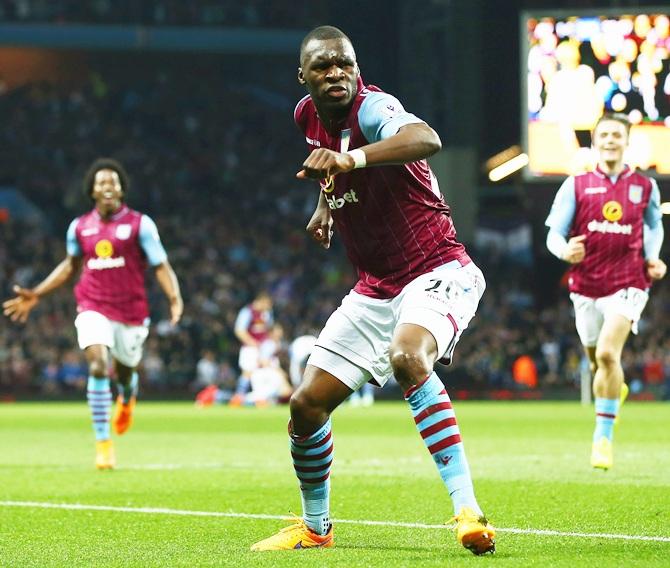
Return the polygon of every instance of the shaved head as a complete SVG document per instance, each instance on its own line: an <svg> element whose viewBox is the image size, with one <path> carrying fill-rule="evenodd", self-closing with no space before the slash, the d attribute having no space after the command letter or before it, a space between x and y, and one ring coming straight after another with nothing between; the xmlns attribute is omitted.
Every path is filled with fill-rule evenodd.
<svg viewBox="0 0 670 568"><path fill-rule="evenodd" d="M346 41L351 44L351 41L347 35L342 31L340 29L333 26L326 25L324 26L320 26L310 31L304 38L301 43L300 50L300 62L302 66L307 46L312 40L329 40L338 39Z"/></svg>

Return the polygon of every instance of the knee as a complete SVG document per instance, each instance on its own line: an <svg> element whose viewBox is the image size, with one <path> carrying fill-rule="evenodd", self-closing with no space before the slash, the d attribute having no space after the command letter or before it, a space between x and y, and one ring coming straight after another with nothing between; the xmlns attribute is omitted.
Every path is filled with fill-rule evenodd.
<svg viewBox="0 0 670 568"><path fill-rule="evenodd" d="M309 420L314 414L319 412L322 410L315 399L309 395L309 393L304 390L299 388L290 396L289 404L291 416L295 419L305 419Z"/></svg>
<svg viewBox="0 0 670 568"><path fill-rule="evenodd" d="M101 357L97 357L90 361L89 362L89 371L90 375L96 378L101 379L107 377L107 365L105 360Z"/></svg>
<svg viewBox="0 0 670 568"><path fill-rule="evenodd" d="M611 368L619 364L619 356L617 352L613 349L609 347L605 347L597 350L596 355L596 359L598 367L605 368Z"/></svg>
<svg viewBox="0 0 670 568"><path fill-rule="evenodd" d="M395 377L402 387L406 388L423 380L432 369L428 362L427 357L423 354L413 350L398 348L391 348L389 356L392 369Z"/></svg>

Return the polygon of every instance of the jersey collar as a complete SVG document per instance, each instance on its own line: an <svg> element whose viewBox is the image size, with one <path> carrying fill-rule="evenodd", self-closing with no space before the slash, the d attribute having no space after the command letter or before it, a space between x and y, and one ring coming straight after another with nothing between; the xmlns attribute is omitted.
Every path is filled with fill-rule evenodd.
<svg viewBox="0 0 670 568"><path fill-rule="evenodd" d="M634 171L628 165L624 165L624 168L616 178L616 180L622 179L627 177L631 175ZM611 179L609 175L608 175L601 169L599 165L597 165L593 173L599 177L603 179Z"/></svg>

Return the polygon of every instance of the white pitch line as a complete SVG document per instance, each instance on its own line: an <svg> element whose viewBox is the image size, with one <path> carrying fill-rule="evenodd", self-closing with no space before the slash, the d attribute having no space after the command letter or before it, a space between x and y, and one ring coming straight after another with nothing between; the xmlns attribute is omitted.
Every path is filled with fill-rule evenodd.
<svg viewBox="0 0 670 568"><path fill-rule="evenodd" d="M55 509L103 511L184 516L215 517L273 520L282 520L287 519L287 515L252 514L246 513L206 511L196 511L165 508L129 507L98 505L91 505L71 503L61 503L10 501L0 501L0 507L15 507ZM532 529L504 528L496 527L497 532L526 535L534 535L585 538L615 539L624 540L661 542L670 542L670 537L600 533L565 532L552 530ZM421 529L451 529L449 525L442 525L402 522L386 521L359 520L334 519L335 523L372 526L382 526Z"/></svg>

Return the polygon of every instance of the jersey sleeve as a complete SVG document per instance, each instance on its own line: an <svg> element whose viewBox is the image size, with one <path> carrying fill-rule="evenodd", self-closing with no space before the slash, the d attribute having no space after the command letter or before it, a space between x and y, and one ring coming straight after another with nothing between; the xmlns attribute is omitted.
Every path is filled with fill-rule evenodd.
<svg viewBox="0 0 670 568"><path fill-rule="evenodd" d="M75 218L70 224L67 230L66 237L66 251L69 256L76 257L82 256L82 251L79 243L76 236L76 229L79 219L80 218Z"/></svg>
<svg viewBox="0 0 670 568"><path fill-rule="evenodd" d="M644 213L644 222L650 229L654 229L661 222L662 214L660 207L660 192L657 184L655 180L650 178L651 184L651 191L650 198Z"/></svg>
<svg viewBox="0 0 670 568"><path fill-rule="evenodd" d="M145 254L151 266L158 266L167 260L167 254L160 240L158 230L153 220L146 215L142 215L139 230L139 243Z"/></svg>
<svg viewBox="0 0 670 568"><path fill-rule="evenodd" d="M656 260L660 257L660 253L664 238L664 230L662 222L662 214L660 206L660 192L656 181L650 177L651 185L651 192L649 201L643 215L644 219L643 242L644 255L646 260Z"/></svg>
<svg viewBox="0 0 670 568"><path fill-rule="evenodd" d="M562 259L565 249L567 245L567 241L564 235L552 229L550 229L547 235L546 244L547 247L550 252L559 259Z"/></svg>
<svg viewBox="0 0 670 568"><path fill-rule="evenodd" d="M656 227L650 228L645 222L643 230L643 247L645 260L659 260L664 237L664 229L662 223L658 223Z"/></svg>
<svg viewBox="0 0 670 568"><path fill-rule="evenodd" d="M576 208L575 186L574 177L570 176L565 180L559 189L556 195L549 214L545 222L546 226L565 237L569 234L574 219Z"/></svg>
<svg viewBox="0 0 670 568"><path fill-rule="evenodd" d="M367 94L358 111L358 120L362 133L370 144L390 137L396 134L400 128L408 124L423 123L424 121L405 110L400 102L390 94L378 92L372 92Z"/></svg>
<svg viewBox="0 0 670 568"><path fill-rule="evenodd" d="M240 310L235 321L234 328L236 330L242 331L246 331L251 323L252 315L251 309L247 305Z"/></svg>

